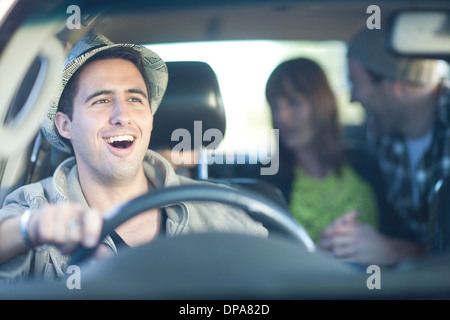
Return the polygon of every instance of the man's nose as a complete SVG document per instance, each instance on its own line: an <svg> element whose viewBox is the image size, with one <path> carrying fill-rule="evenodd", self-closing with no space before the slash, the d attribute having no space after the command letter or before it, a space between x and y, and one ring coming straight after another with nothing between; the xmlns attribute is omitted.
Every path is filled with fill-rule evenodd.
<svg viewBox="0 0 450 320"><path fill-rule="evenodd" d="M116 99L113 103L113 105L111 117L111 124L116 125L121 125L121 126L129 124L131 122L131 118L128 106L126 102L118 99Z"/></svg>

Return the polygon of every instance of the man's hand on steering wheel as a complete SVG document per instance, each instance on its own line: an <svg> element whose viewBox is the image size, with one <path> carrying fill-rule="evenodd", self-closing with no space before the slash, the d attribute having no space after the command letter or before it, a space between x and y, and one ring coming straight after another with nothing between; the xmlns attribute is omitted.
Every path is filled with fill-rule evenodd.
<svg viewBox="0 0 450 320"><path fill-rule="evenodd" d="M296 222L286 210L273 202L263 197L253 193L241 190L237 190L223 186L207 184L208 185L189 185L165 188L143 195L120 206L107 213L103 225L99 240L102 240L120 225L138 214L147 210L185 201L212 201L235 206L248 212L251 217L265 224L272 226L304 247L309 251L315 251L315 246L312 240L303 227ZM97 246L88 248L82 246L73 253L71 264L77 264L89 258L95 253Z"/></svg>
<svg viewBox="0 0 450 320"><path fill-rule="evenodd" d="M63 254L68 255L80 246L87 248L93 248L98 245L103 224L102 216L98 211L91 209L86 209L80 204L69 202L64 203L50 204L35 211L31 214L26 229L30 243L35 247L45 244L51 244L57 247Z"/></svg>

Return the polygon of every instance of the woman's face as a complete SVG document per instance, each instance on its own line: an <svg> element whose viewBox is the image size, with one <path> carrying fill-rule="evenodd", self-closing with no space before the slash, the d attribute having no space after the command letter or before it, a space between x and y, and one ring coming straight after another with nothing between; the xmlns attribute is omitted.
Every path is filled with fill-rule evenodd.
<svg viewBox="0 0 450 320"><path fill-rule="evenodd" d="M272 114L274 126L279 129L280 138L288 149L292 151L297 151L309 146L312 142L314 135L314 126L312 122L312 107L309 101L305 95L299 92L293 90L289 90L289 95L280 96L274 99L272 103Z"/></svg>

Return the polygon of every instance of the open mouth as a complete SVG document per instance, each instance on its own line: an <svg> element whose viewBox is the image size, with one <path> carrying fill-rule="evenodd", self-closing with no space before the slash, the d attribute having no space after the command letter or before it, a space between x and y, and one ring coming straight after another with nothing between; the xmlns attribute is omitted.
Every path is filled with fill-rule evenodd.
<svg viewBox="0 0 450 320"><path fill-rule="evenodd" d="M120 149L126 149L130 147L133 143L135 138L131 135L120 135L116 136L112 136L104 140L108 143L108 144L115 148Z"/></svg>

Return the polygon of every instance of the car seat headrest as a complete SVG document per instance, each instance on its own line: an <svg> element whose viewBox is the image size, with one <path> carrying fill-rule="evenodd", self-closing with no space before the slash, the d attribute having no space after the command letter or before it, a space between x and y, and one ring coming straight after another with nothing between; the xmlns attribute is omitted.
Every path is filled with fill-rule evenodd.
<svg viewBox="0 0 450 320"><path fill-rule="evenodd" d="M207 63L194 61L183 61L179 62L167 62L167 66L169 71L169 79L166 93L158 110L154 116L153 127L149 148L154 150L161 149L171 149L181 141L179 137L172 142L172 133L177 129L185 129L190 135L191 148L194 149L194 140L201 141L203 146L210 144L210 140L204 141L203 136L206 130L215 128L219 130L223 136L225 135L226 123L225 113L217 78L212 68Z"/></svg>

